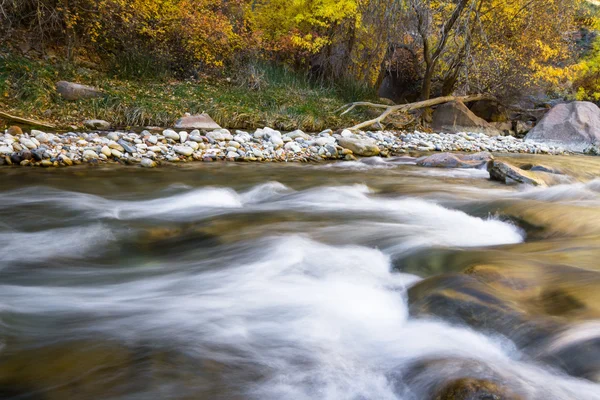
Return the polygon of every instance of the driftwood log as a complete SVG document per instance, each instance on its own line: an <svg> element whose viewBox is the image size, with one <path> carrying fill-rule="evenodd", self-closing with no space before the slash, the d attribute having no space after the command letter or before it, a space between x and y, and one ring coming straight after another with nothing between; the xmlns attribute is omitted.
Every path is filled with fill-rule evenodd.
<svg viewBox="0 0 600 400"><path fill-rule="evenodd" d="M376 124L380 124L385 118L394 113L399 112L408 112L433 106L453 101L459 101L464 103L482 100L493 100L497 101L497 99L492 96L484 94L474 94L476 95L460 96L444 96L418 102L396 105L389 105L366 102L357 102L346 104L337 111L346 110L341 113L342 116L357 107L363 106L366 107L384 109L384 110L377 118L362 122L348 129L356 130Z"/></svg>
<svg viewBox="0 0 600 400"><path fill-rule="evenodd" d="M35 120L14 116L4 112L0 112L0 119L20 124L36 127L40 127L50 129L54 129L55 127L54 125L47 123Z"/></svg>

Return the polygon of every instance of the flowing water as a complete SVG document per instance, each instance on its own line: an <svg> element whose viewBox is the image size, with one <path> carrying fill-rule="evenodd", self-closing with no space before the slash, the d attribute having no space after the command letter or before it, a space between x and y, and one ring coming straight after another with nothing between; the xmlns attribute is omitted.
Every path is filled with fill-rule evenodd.
<svg viewBox="0 0 600 400"><path fill-rule="evenodd" d="M8 168L0 170L0 399L433 399L437 390L456 378L488 379L526 399L600 399L600 248L600 179L600 158L520 157L512 161L544 163L575 175L571 184L542 188L506 186L489 181L486 171L416 168L408 158L314 165L258 164L198 164L148 170L131 167L42 169ZM451 289L466 294L462 270L491 267L503 280L500 312L510 309L527 326L540 323L548 333L527 341L515 333L520 327L476 307L468 319L456 319L445 301L435 303L430 294L444 295ZM498 287L488 279L479 291L481 300Z"/></svg>

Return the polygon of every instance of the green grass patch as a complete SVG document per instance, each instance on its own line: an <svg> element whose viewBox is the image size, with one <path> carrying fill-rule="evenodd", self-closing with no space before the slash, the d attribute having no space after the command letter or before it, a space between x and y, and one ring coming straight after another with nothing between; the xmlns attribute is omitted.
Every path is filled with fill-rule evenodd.
<svg viewBox="0 0 600 400"><path fill-rule="evenodd" d="M285 68L268 65L256 65L231 77L184 80L170 79L162 75L150 80L146 74L143 79L117 77L113 74L40 60L32 60L9 53L0 53L0 107L8 112L21 116L51 122L61 127L80 126L84 119L105 119L120 128L150 126L171 126L184 113L208 112L221 126L233 129L253 129L266 126L284 130L302 129L306 131L317 131L328 128L336 129L349 126L369 116L359 113L341 117L334 111L349 101L376 99L373 92L359 86L332 84L314 81L304 74L300 74ZM60 80L67 80L99 87L107 94L104 98L67 102L55 93L55 83Z"/></svg>

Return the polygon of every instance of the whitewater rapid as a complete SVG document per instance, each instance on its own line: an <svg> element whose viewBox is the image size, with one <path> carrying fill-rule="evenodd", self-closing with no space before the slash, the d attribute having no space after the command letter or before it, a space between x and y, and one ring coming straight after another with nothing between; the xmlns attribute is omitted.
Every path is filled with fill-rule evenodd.
<svg viewBox="0 0 600 400"><path fill-rule="evenodd" d="M0 237L0 269L5 275L0 284L0 326L33 341L104 337L127 343L141 342L164 346L191 357L254 371L249 377L226 367L222 373L232 384L232 392L244 399L339 399L421 400L442 376L450 376L461 369L461 360L488 366L480 375L500 377L531 399L600 399L599 385L565 375L528 359L506 338L478 333L468 328L433 319L409 318L406 290L422 278L392 270L393 257L428 248L478 248L516 244L527 240L524 231L513 223L491 215L482 219L427 199L378 193L366 184L315 187L298 190L277 182L266 182L242 191L220 186L197 188L185 185L172 186L144 198L111 197L44 187L33 187L0 193L0 214L7 216ZM170 257L120 256L108 266L105 252L131 250L147 228L156 224L188 224L209 228L216 218L235 218L242 215L255 221L256 226L229 227L222 235L226 239L208 250L192 246L179 252L162 249ZM451 359L454 364L409 379L408 375L416 363ZM35 329L14 315L53 321ZM164 394L160 392L131 393L121 398L133 399ZM553 199L562 192L560 188L543 191L542 198ZM18 268L34 268L35 276L21 277ZM581 191L597 191L597 183L576 187ZM505 192L504 196L531 196L533 192ZM270 223L269 217L284 214L285 222ZM24 220L33 213L36 220ZM50 262L53 268L40 268Z"/></svg>

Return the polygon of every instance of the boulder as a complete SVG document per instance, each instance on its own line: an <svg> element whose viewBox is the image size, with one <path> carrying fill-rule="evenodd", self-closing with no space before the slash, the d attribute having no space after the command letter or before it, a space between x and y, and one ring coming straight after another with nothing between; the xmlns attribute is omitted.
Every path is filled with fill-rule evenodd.
<svg viewBox="0 0 600 400"><path fill-rule="evenodd" d="M475 115L483 119L488 122L504 122L508 121L508 115L506 110L504 106L495 101L491 100L481 100L472 103L470 109Z"/></svg>
<svg viewBox="0 0 600 400"><path fill-rule="evenodd" d="M479 152L481 153L469 154L437 153L418 160L416 165L426 167L449 168L481 168L486 166L493 160L493 156L487 152Z"/></svg>
<svg viewBox="0 0 600 400"><path fill-rule="evenodd" d="M513 183L520 183L538 186L545 186L546 184L543 180L534 173L522 169L502 161L493 161L488 164L488 171L490 174L490 179L508 184Z"/></svg>
<svg viewBox="0 0 600 400"><path fill-rule="evenodd" d="M474 132L487 134L491 136L495 136L502 133L496 129L483 119L476 115L461 102L454 101L443 104L437 107L433 114L432 127L433 131L450 133L469 132Z"/></svg>
<svg viewBox="0 0 600 400"><path fill-rule="evenodd" d="M420 317L427 316L441 318L455 324L463 324L482 332L499 334L508 337L527 355L562 369L571 375L596 381L600 380L600 338L597 325L583 326L580 322L597 320L600 316L600 272L569 266L524 259L518 262L496 259L493 264L480 265L476 263L462 272L435 276L421 281L409 289L408 294L411 315Z"/></svg>
<svg viewBox="0 0 600 400"><path fill-rule="evenodd" d="M93 87L85 85L64 81L59 81L56 85L57 92L65 99L71 101L93 98L102 97L103 93L99 90Z"/></svg>
<svg viewBox="0 0 600 400"><path fill-rule="evenodd" d="M221 128L208 114L204 113L196 115L185 116L181 118L176 122L175 127L177 129L190 129L188 130L197 129L212 130Z"/></svg>
<svg viewBox="0 0 600 400"><path fill-rule="evenodd" d="M342 137L338 139L339 145L344 148L351 150L355 155L364 156L376 156L380 154L380 150L375 141L369 138L359 139L360 138Z"/></svg>
<svg viewBox="0 0 600 400"><path fill-rule="evenodd" d="M497 400L519 400L523 398L513 394L506 388L494 382L483 379L461 378L450 382L440 390L440 392L435 396L435 400L480 400L484 399Z"/></svg>
<svg viewBox="0 0 600 400"><path fill-rule="evenodd" d="M94 130L108 130L111 128L111 124L108 122L103 120L99 120L93 119L95 120L87 120L83 123L86 128Z"/></svg>
<svg viewBox="0 0 600 400"><path fill-rule="evenodd" d="M525 398L521 393L533 394L520 379L509 372L496 367L493 363L487 363L483 360L478 360L455 355L432 358L425 358L409 364L405 370L391 375L391 381L400 383L398 389L402 390L402 384L409 385L414 399L443 400L520 400ZM536 389L535 398L540 398L539 395L545 395L545 390ZM547 400L549 397L540 397Z"/></svg>
<svg viewBox="0 0 600 400"><path fill-rule="evenodd" d="M591 151L596 147L600 145L600 108L591 102L577 102L559 104L552 108L532 130L526 135L525 141L541 143L548 145L560 146L569 151L583 153Z"/></svg>

